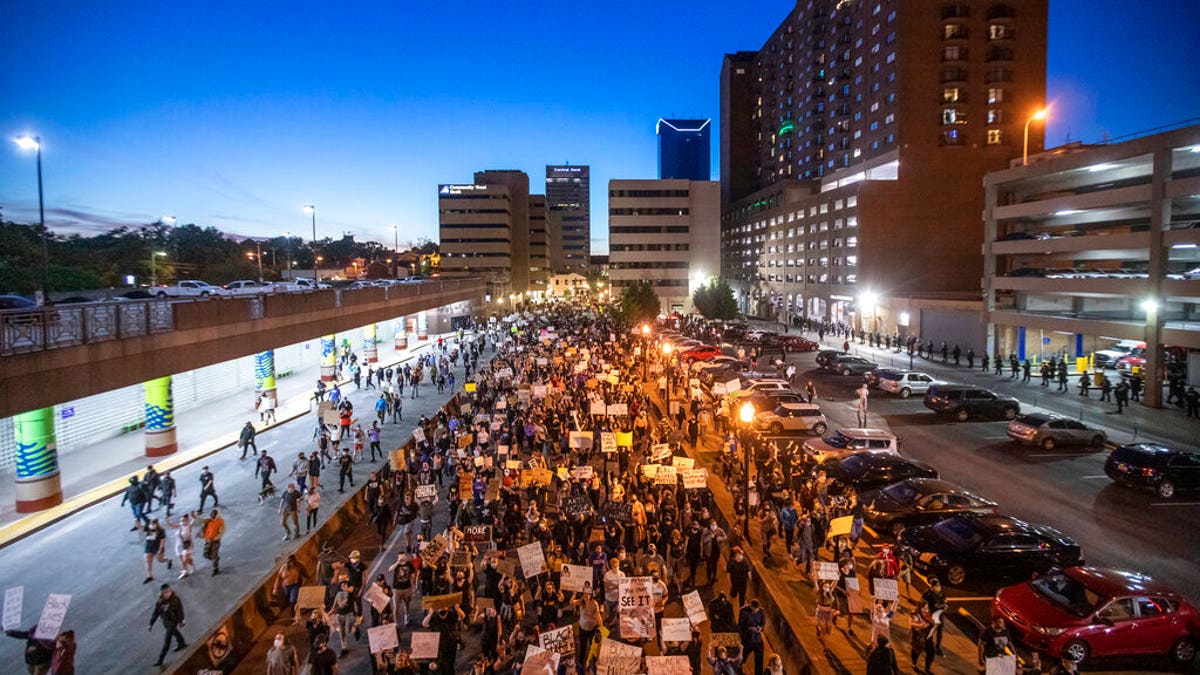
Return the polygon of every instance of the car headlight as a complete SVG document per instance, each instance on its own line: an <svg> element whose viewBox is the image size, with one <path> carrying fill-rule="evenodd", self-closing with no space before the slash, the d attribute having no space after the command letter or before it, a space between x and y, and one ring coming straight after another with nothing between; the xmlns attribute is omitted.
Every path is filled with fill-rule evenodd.
<svg viewBox="0 0 1200 675"><path fill-rule="evenodd" d="M1067 630L1064 628L1040 626L1034 626L1034 630L1039 634L1053 637L1061 635Z"/></svg>

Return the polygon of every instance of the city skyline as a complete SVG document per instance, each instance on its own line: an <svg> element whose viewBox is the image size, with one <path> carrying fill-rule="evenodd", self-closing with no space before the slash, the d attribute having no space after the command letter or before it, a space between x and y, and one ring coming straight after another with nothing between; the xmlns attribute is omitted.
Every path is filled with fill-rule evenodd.
<svg viewBox="0 0 1200 675"><path fill-rule="evenodd" d="M165 6L105 10L16 1L0 11L12 31L3 69L5 91L22 93L0 118L0 130L7 138L30 132L43 139L47 221L57 231L92 232L153 221L166 214L241 236L267 237L308 231L303 204L316 203L319 238L352 232L357 238L391 242L391 224L400 225L403 239L438 238L436 183L466 182L477 169L517 169L538 177L546 164L569 163L592 166L593 253L607 254L607 180L653 178L657 167L654 125L658 117L718 118L718 72L724 53L759 48L794 2L770 0L751 13L704 1L682 22L672 9L624 1L601 8L534 4L514 9L469 2L457 8L455 40L446 40L440 17L398 8L372 8L365 14L341 14L313 3L208 9L202 14ZM1200 103L1178 48L1195 41L1187 32L1200 18L1200 8L1163 0L1134 8L1118 2L1051 2L1047 146L1060 145L1065 138L1093 142L1195 117ZM0 205L7 220L37 222L37 191L33 157L10 143L0 155ZM489 51L460 48L506 30L514 38ZM1108 61L1083 48L1095 44L1136 57ZM574 24L590 26L588 32L545 30ZM495 63L518 75L496 77ZM582 88L551 86L563 82L586 82Z"/></svg>

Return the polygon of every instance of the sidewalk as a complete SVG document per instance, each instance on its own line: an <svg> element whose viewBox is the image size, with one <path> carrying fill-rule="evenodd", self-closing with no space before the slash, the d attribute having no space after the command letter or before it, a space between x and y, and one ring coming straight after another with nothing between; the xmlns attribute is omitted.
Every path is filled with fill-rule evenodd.
<svg viewBox="0 0 1200 675"><path fill-rule="evenodd" d="M1078 395L1077 375L1071 375L1067 391L1058 392L1056 383L1052 381L1049 387L1041 387L1041 380L1035 370L1029 383L1022 383L1020 377L1010 378L1008 368L1000 377L981 370L978 356L974 369L967 369L965 355L960 366L954 366L952 357L948 363L942 363L940 355L933 359L914 356L911 361L906 351L900 352L870 347L868 343L851 342L850 353L870 359L883 367L918 370L947 381L978 385L1021 400L1024 410L1028 405L1105 429L1111 441L1117 444L1156 441L1179 447L1196 448L1200 432L1200 420L1187 418L1183 409L1170 406L1159 409L1146 407L1133 401L1121 415L1116 414L1115 403L1099 401L1100 391L1094 388L1089 399ZM822 342L823 347L841 349L846 338L827 334ZM792 329L790 333L816 340L816 333ZM782 325L752 320L753 325L777 329ZM1104 371L1116 378L1115 370ZM772 349L765 353L772 358Z"/></svg>
<svg viewBox="0 0 1200 675"><path fill-rule="evenodd" d="M221 575L210 577L211 565L197 554L197 574L177 581L178 567L168 570L155 563L155 581L143 585L142 536L129 530L131 515L115 495L85 508L62 521L0 549L0 569L6 570L5 587L24 585L23 628L35 624L48 593L63 593L72 596L63 629L75 629L79 643L77 659L81 672L114 673L150 673L162 641L162 628L144 633L160 583L171 583L183 601L188 622L182 631L186 640L196 640L288 553L300 545L298 540L282 541L276 499L258 505L259 482L253 477L253 461L242 461L231 437L215 452L193 449L175 456L192 455L175 474L179 492L175 513L197 508L199 457L212 469L227 530L221 553ZM276 486L287 486L287 469L298 452L313 449L311 417L276 425L259 433L257 448L270 450L282 472L275 475ZM416 418L436 411L452 394L436 395L436 388L426 382L415 400L406 392L403 422L383 424L382 444L385 450L400 446L409 437ZM325 470L321 523L348 498L336 490L337 471ZM22 662L23 642L13 639L0 640L0 662L14 668ZM352 384L345 392L360 412L371 411L377 390L356 391ZM356 464L354 480L363 481L367 473L384 460ZM174 534L166 546L169 554L174 550ZM236 405L235 421L246 414ZM150 517L163 518L161 508ZM454 369L461 380L462 367Z"/></svg>
<svg viewBox="0 0 1200 675"><path fill-rule="evenodd" d="M252 421L260 433L269 427L258 422L259 416L253 405L253 391L244 388L176 416L177 452L161 459L145 457L144 432L136 432L99 442L85 449L60 457L60 466L64 504L33 514L18 514L15 509L14 484L13 480L0 481L0 546L109 496L124 490L128 477L152 464L161 472L179 468L235 443L245 421ZM278 406L275 419L281 424L312 411L312 391L320 373L320 365L314 365L277 380ZM438 335L425 342L410 341L410 350L396 350L393 341L378 344L379 365L386 366L402 362L414 357L436 342ZM352 381L340 383L343 389L353 389Z"/></svg>

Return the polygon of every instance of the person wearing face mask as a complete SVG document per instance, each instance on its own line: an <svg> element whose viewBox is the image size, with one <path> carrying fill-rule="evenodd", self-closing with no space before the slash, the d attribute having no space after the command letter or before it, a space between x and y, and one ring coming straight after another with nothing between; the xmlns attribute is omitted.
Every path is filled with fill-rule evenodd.
<svg viewBox="0 0 1200 675"><path fill-rule="evenodd" d="M275 635L273 646L269 650L266 657L266 675L299 675L299 660L297 652L288 642L284 634L280 632Z"/></svg>
<svg viewBox="0 0 1200 675"><path fill-rule="evenodd" d="M701 541L704 555L707 561L707 572L708 578L705 585L711 585L715 583L722 544L727 540L727 535L714 518L705 530Z"/></svg>
<svg viewBox="0 0 1200 675"><path fill-rule="evenodd" d="M309 675L338 675L338 657L332 650L328 648L327 639L323 637L318 637L309 653L307 661Z"/></svg>

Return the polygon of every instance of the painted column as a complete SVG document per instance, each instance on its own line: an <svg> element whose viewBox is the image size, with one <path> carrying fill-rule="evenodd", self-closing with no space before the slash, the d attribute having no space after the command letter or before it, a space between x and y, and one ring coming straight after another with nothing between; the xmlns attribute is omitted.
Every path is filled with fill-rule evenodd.
<svg viewBox="0 0 1200 675"><path fill-rule="evenodd" d="M178 449L174 416L174 407L171 375L147 381L144 385L145 399L144 407L145 421L145 453L147 457L160 457L172 454Z"/></svg>
<svg viewBox="0 0 1200 675"><path fill-rule="evenodd" d="M268 350L254 355L254 375L256 387L256 393L261 396L269 396L277 400L276 383L276 371L273 350Z"/></svg>
<svg viewBox="0 0 1200 675"><path fill-rule="evenodd" d="M416 323L417 340L428 340L428 334L427 315L425 311L421 311L417 314Z"/></svg>
<svg viewBox="0 0 1200 675"><path fill-rule="evenodd" d="M1018 360L1022 361L1022 362L1026 360L1026 327L1022 326L1018 327L1017 342L1017 352Z"/></svg>
<svg viewBox="0 0 1200 675"><path fill-rule="evenodd" d="M364 358L367 363L378 363L377 334L377 324L371 323L363 327L363 342Z"/></svg>
<svg viewBox="0 0 1200 675"><path fill-rule="evenodd" d="M52 406L19 414L14 417L14 426L16 445L16 474L15 491L16 511L20 513L33 513L62 503L61 482L57 459L54 419L55 412Z"/></svg>
<svg viewBox="0 0 1200 675"><path fill-rule="evenodd" d="M321 356L320 377L322 381L328 382L333 380L337 361L336 340L335 335L327 335L320 338Z"/></svg>
<svg viewBox="0 0 1200 675"><path fill-rule="evenodd" d="M409 318L406 316L401 316L396 321L396 331L395 340L397 349L407 349L409 338Z"/></svg>

